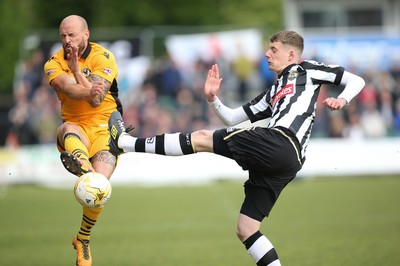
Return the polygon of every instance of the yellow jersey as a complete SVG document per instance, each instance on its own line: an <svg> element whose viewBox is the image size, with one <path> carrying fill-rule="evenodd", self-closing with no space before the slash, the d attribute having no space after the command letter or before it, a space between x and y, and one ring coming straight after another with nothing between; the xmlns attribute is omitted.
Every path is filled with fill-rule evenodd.
<svg viewBox="0 0 400 266"><path fill-rule="evenodd" d="M79 65L82 72L87 78L94 74L103 78L112 84L103 101L99 106L94 107L85 100L77 100L69 97L63 93L57 92L58 97L61 103L61 117L64 122L86 123L95 124L107 124L110 114L117 109L122 113L122 106L118 96L118 70L114 56L112 53L97 43L89 42L87 48L79 59ZM57 76L64 73L73 76L68 66L68 62L64 56L64 50L60 49L44 64L44 71L50 84Z"/></svg>

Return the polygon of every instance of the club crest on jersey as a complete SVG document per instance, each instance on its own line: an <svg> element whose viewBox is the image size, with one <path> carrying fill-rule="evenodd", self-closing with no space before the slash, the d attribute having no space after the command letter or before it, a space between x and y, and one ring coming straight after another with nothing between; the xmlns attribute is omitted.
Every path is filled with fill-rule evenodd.
<svg viewBox="0 0 400 266"><path fill-rule="evenodd" d="M297 71L293 71L289 72L288 76L288 80L292 81L293 80L297 78L299 74L299 72Z"/></svg>
<svg viewBox="0 0 400 266"><path fill-rule="evenodd" d="M283 87L273 96L272 101L271 103L273 107L275 106L277 102L278 102L283 98L288 95L294 94L294 84L288 84Z"/></svg>
<svg viewBox="0 0 400 266"><path fill-rule="evenodd" d="M88 68L84 68L82 71L82 72L86 78L90 77L91 73L91 70Z"/></svg>

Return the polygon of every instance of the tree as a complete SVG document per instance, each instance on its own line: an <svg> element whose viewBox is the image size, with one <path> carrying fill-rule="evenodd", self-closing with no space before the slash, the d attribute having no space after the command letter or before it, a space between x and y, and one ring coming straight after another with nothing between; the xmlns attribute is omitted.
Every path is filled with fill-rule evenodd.
<svg viewBox="0 0 400 266"><path fill-rule="evenodd" d="M2 62L0 65L0 94L9 94L12 88L14 73L15 75L15 65L20 56L22 41L22 37L26 31L30 20L30 11L31 9L29 0L21 0L16 4L15 0L2 0L0 3L0 26L2 35L0 39L0 57Z"/></svg>
<svg viewBox="0 0 400 266"><path fill-rule="evenodd" d="M23 52L23 39L29 31L37 29L49 29L56 30L62 18L71 14L81 15L87 19L90 28L105 27L151 27L157 25L180 26L205 26L209 27L225 25L236 26L256 25L265 29L267 34L282 27L281 10L281 0L250 0L246 1L238 0L190 1L184 0L115 0L111 1L107 0L60 0L56 1L40 0L19 0L17 5L15 0L1 0L0 5L0 25L2 29L2 37L0 43L0 50L2 61L8 64L0 64L0 94L11 93L16 62L30 55Z"/></svg>

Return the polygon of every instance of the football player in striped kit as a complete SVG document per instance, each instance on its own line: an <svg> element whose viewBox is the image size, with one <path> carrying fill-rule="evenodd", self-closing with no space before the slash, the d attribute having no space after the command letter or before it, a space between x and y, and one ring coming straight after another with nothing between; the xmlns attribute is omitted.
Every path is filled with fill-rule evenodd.
<svg viewBox="0 0 400 266"><path fill-rule="evenodd" d="M314 121L318 95L322 84L344 85L344 90L336 97L329 97L322 102L330 110L340 110L347 104L361 91L365 84L362 78L345 70L340 66L327 65L313 61L302 60L304 41L302 36L293 31L282 31L274 34L270 39L269 47L265 54L271 70L279 76L276 83L249 102L237 108L229 108L221 102L217 95L222 80L217 65L211 66L204 88L204 94L210 106L225 125L234 126L247 120L254 122L268 118L265 127L239 128L230 127L218 130L201 130L186 134L178 133L158 135L150 138L137 138L127 134L120 113L114 112L109 119L110 143L110 151L117 155L126 152L143 152L171 156L177 156L201 152L210 152L233 159L245 170L248 170L249 177L244 186L245 195L237 222L236 234L258 266L277 266L281 265L278 255L269 239L259 231L263 218L268 217L281 192L287 184L293 180L305 161L305 154Z"/></svg>

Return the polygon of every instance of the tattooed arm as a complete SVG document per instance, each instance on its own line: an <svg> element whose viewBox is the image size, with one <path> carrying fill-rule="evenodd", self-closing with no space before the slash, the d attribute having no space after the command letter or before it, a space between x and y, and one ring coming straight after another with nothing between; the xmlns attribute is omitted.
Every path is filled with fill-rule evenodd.
<svg viewBox="0 0 400 266"><path fill-rule="evenodd" d="M93 73L90 77L90 80L93 84L93 86L102 86L102 92L98 95L87 101L94 107L96 107L100 105L103 101L107 93L111 86L111 83L103 78L97 75L93 75Z"/></svg>

